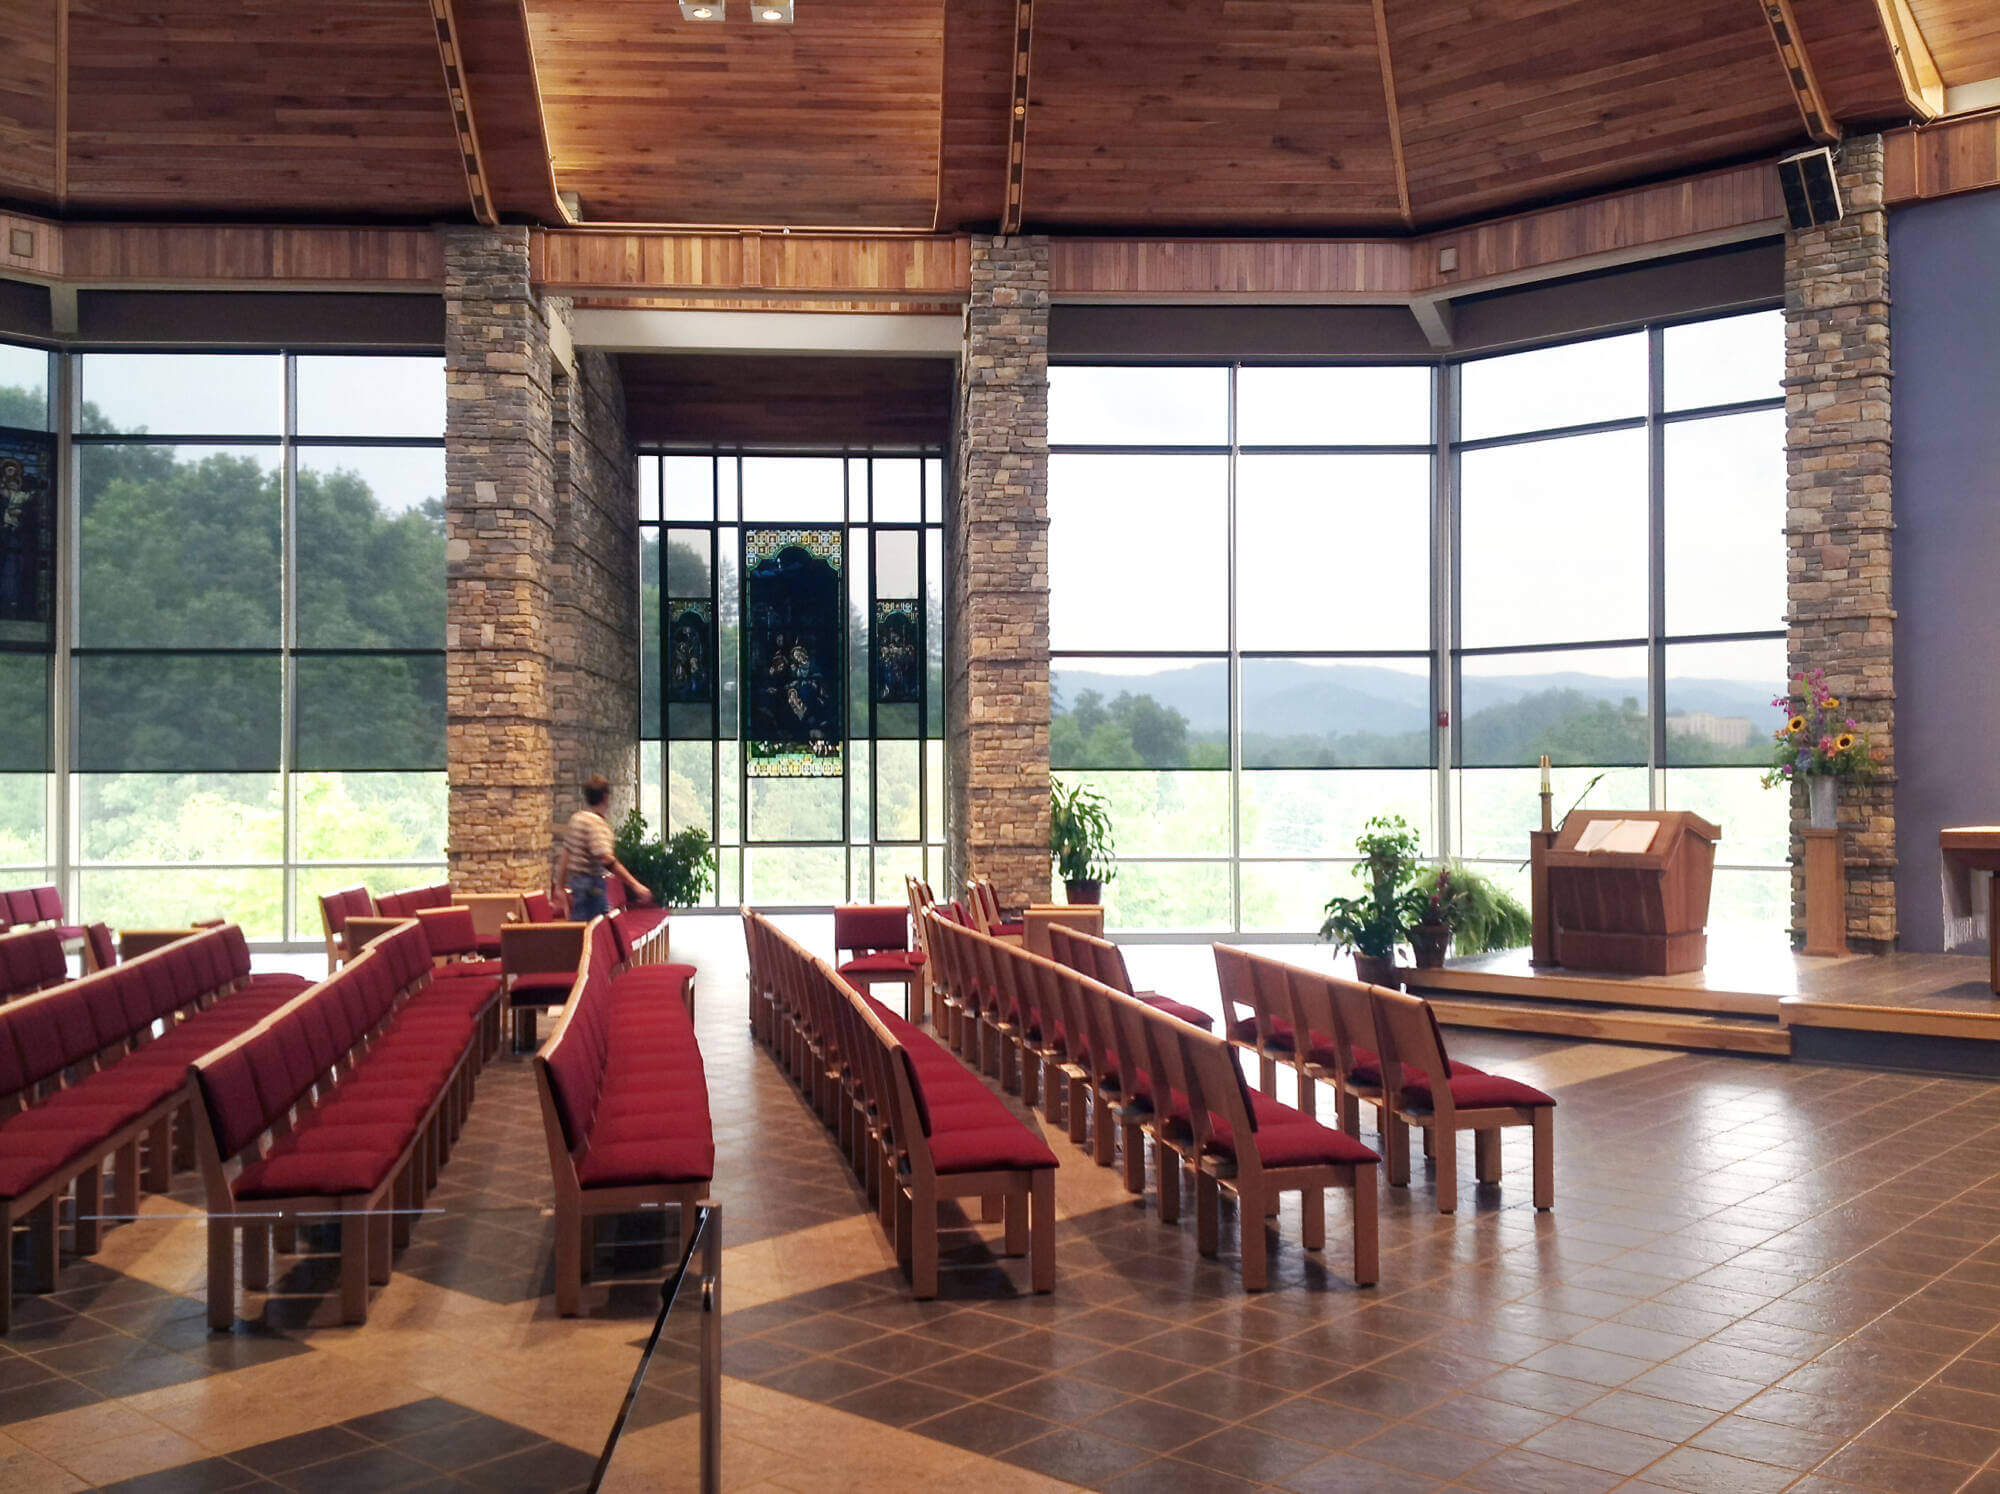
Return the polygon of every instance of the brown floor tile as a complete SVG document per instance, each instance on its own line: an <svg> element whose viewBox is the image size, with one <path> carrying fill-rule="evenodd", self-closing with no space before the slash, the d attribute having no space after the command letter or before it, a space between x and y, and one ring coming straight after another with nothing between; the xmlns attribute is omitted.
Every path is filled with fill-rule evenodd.
<svg viewBox="0 0 2000 1494"><path fill-rule="evenodd" d="M1076 1427L1063 1427L1010 1449L1001 1455L1004 1461L1069 1482L1095 1486L1152 1459L1151 1453Z"/></svg>
<svg viewBox="0 0 2000 1494"><path fill-rule="evenodd" d="M1356 1456L1438 1479L1451 1479L1484 1462L1505 1449L1504 1445L1415 1422L1400 1422L1347 1449Z"/></svg>
<svg viewBox="0 0 2000 1494"><path fill-rule="evenodd" d="M1604 1494L1621 1482L1620 1476L1551 1458L1522 1449L1510 1449L1461 1476L1458 1482L1465 1487L1491 1494Z"/></svg>
<svg viewBox="0 0 2000 1494"><path fill-rule="evenodd" d="M1037 1417L992 1404L977 1403L966 1405L917 1423L910 1429L918 1434L974 1452L993 1456L1054 1430L1054 1425Z"/></svg>

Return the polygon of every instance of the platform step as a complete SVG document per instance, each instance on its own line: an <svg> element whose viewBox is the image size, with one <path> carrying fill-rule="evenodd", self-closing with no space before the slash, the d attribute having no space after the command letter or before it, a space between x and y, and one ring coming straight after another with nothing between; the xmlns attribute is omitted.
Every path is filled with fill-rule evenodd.
<svg viewBox="0 0 2000 1494"><path fill-rule="evenodd" d="M1774 1020L1608 1007L1586 1008L1572 1002L1549 1003L1498 998L1469 999L1434 994L1429 1001L1440 1023L1451 1026L1520 1032L1602 1041L1788 1057L1791 1051L1791 1032Z"/></svg>

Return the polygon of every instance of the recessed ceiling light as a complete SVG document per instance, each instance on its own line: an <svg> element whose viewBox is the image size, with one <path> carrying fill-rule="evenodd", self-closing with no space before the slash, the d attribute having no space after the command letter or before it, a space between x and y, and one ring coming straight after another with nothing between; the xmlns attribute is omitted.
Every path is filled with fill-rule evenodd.
<svg viewBox="0 0 2000 1494"><path fill-rule="evenodd" d="M725 9L723 0L680 0L680 8L684 21L714 23L723 21L725 17Z"/></svg>
<svg viewBox="0 0 2000 1494"><path fill-rule="evenodd" d="M794 18L792 0L753 0L753 20L765 24L791 24Z"/></svg>

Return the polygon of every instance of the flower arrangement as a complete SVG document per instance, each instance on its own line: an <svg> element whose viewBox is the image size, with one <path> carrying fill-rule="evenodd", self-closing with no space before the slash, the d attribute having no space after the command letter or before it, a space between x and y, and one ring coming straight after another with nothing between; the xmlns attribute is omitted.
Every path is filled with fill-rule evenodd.
<svg viewBox="0 0 2000 1494"><path fill-rule="evenodd" d="M1793 780L1816 777L1846 778L1864 783L1874 776L1878 761L1864 729L1843 710L1841 703L1827 687L1823 668L1794 675L1788 693L1773 698L1773 706L1788 713L1786 723L1774 732L1773 762L1762 781L1766 787L1790 784Z"/></svg>

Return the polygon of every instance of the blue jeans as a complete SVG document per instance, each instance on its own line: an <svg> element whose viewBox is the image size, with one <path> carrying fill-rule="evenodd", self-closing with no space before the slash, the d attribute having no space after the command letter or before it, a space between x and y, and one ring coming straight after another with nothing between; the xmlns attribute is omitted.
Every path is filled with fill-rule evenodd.
<svg viewBox="0 0 2000 1494"><path fill-rule="evenodd" d="M568 880L570 903L569 917L573 921L586 921L608 914L608 905L603 876L571 875Z"/></svg>

